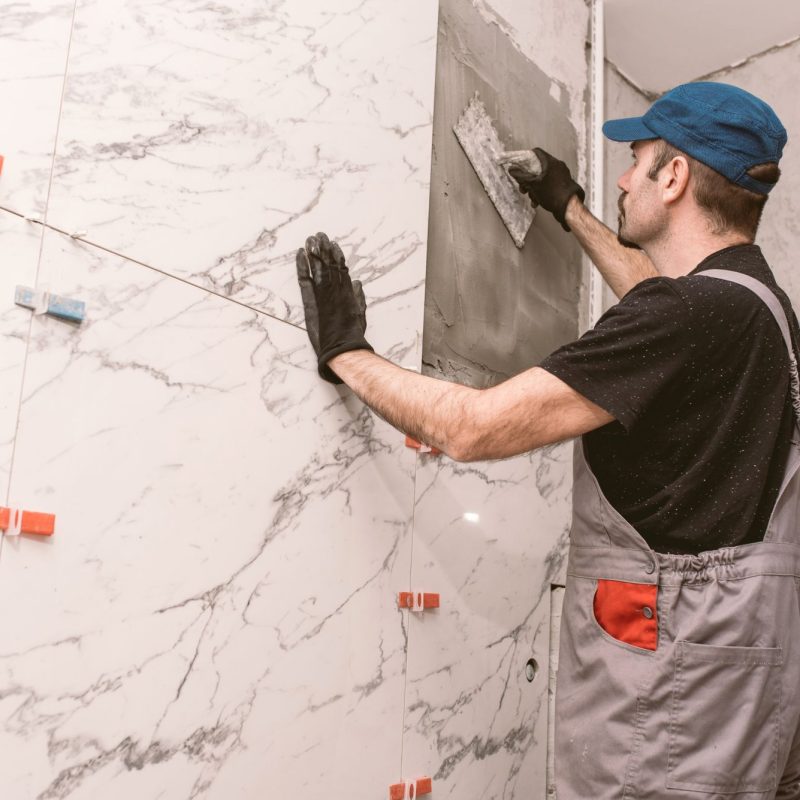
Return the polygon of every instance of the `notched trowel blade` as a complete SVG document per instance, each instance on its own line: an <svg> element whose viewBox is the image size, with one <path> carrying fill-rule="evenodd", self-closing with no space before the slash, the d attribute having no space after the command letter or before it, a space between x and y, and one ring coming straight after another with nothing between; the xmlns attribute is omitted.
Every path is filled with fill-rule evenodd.
<svg viewBox="0 0 800 800"><path fill-rule="evenodd" d="M518 248L523 248L526 235L533 221L534 209L529 198L520 191L517 184L497 161L503 153L503 148L492 121L479 97L477 92L459 118L453 130L468 159Z"/></svg>

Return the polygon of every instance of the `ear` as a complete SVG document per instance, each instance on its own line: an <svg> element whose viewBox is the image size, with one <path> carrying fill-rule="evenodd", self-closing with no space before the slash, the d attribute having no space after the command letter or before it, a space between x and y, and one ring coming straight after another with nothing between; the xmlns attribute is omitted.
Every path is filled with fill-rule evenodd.
<svg viewBox="0 0 800 800"><path fill-rule="evenodd" d="M683 156L675 156L660 172L658 178L664 204L670 205L678 201L685 196L688 190L690 171L687 159Z"/></svg>

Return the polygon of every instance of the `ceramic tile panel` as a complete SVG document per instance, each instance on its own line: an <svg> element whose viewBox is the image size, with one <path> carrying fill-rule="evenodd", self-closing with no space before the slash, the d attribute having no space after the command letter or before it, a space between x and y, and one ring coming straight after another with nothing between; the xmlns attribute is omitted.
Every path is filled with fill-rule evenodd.
<svg viewBox="0 0 800 800"><path fill-rule="evenodd" d="M24 220L16 215L0 210L0 252L2 256L2 267L0 273L0 505L5 505L9 499L7 495L9 474L11 467L14 441L27 344L27 338L33 312L14 304L16 285L32 286L35 282L42 232L42 226Z"/></svg>
<svg viewBox="0 0 800 800"><path fill-rule="evenodd" d="M412 579L414 590L440 593L440 609L410 614L403 771L407 776L431 775L436 798L501 797L508 800L545 797L546 785L551 586L563 580L570 515L572 447L568 442L504 461L463 465L427 456L417 470ZM529 659L534 673L532 682L527 675Z"/></svg>
<svg viewBox="0 0 800 800"><path fill-rule="evenodd" d="M378 798L399 774L407 620L395 606L395 590L409 581L415 454L348 392L319 380L305 331L57 233L46 231L41 276L62 293L87 302L87 320L78 327L44 316L34 318L11 490L21 504L58 515L53 538L5 537L0 565L0 765L4 800L40 798L262 798L268 794L309 800L332 796Z"/></svg>
<svg viewBox="0 0 800 800"><path fill-rule="evenodd" d="M49 213L53 224L103 246L283 319L298 322L303 320L291 268L297 246L320 228L341 241L355 273L364 281L367 297L377 309L405 295L406 331L419 331L426 247L437 6L428 0L393 3L377 0L210 3L179 0L81 0L77 11Z"/></svg>
<svg viewBox="0 0 800 800"><path fill-rule="evenodd" d="M44 214L51 171L75 0L18 0L3 5L0 21L0 106L0 155L4 155L4 165L0 181L0 206L31 217L42 218Z"/></svg>

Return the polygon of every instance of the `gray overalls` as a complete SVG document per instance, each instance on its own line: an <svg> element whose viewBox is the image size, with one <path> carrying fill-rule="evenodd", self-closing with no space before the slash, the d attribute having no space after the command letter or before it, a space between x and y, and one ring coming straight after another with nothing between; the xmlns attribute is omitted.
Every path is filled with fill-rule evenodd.
<svg viewBox="0 0 800 800"><path fill-rule="evenodd" d="M795 428L783 482L763 542L681 556L656 554L633 527L609 504L585 459L580 438L575 447L573 517L560 646L556 702L556 800L588 800L680 798L746 800L800 797L800 472L800 427ZM798 399L797 369L786 316L776 296L760 282L736 272L710 270L696 274L732 281L753 290L768 305L780 326L790 354L792 397Z"/></svg>

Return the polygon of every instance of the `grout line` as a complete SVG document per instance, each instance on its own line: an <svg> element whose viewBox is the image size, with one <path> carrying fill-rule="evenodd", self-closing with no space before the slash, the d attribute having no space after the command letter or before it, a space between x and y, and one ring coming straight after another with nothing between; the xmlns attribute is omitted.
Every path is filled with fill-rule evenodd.
<svg viewBox="0 0 800 800"><path fill-rule="evenodd" d="M306 331L304 327L296 323L288 321L275 315L236 299L199 285L187 279L169 272L105 246L80 237L74 237L68 232L54 225L35 219L31 220L21 213L0 205L0 211L4 211L53 231L64 235L81 243L145 268L198 290L243 307L275 321L286 324L299 330Z"/></svg>
<svg viewBox="0 0 800 800"><path fill-rule="evenodd" d="M37 259L34 285L38 284L43 248L44 237L47 214L52 186L57 147L68 72L70 55L77 10L78 0L74 0L72 17L64 65L64 72L60 97L56 127L53 143L53 150L44 211L45 222L41 234ZM6 490L6 506L10 505L11 491L21 416L21 411L34 319L35 315L31 314L26 341L22 368L17 407L17 415L8 472L8 478ZM5 539L4 534L0 539L0 556L2 556L2 546Z"/></svg>
<svg viewBox="0 0 800 800"><path fill-rule="evenodd" d="M409 608L408 614L403 683L403 688L401 718L400 766L399 779L405 781L404 768L405 720L406 719L408 674L409 658L413 614ZM413 562L417 491L417 475L420 457L419 451L415 451L414 458L414 468L411 521L411 535L409 565L408 591L414 592L412 581L413 577Z"/></svg>

